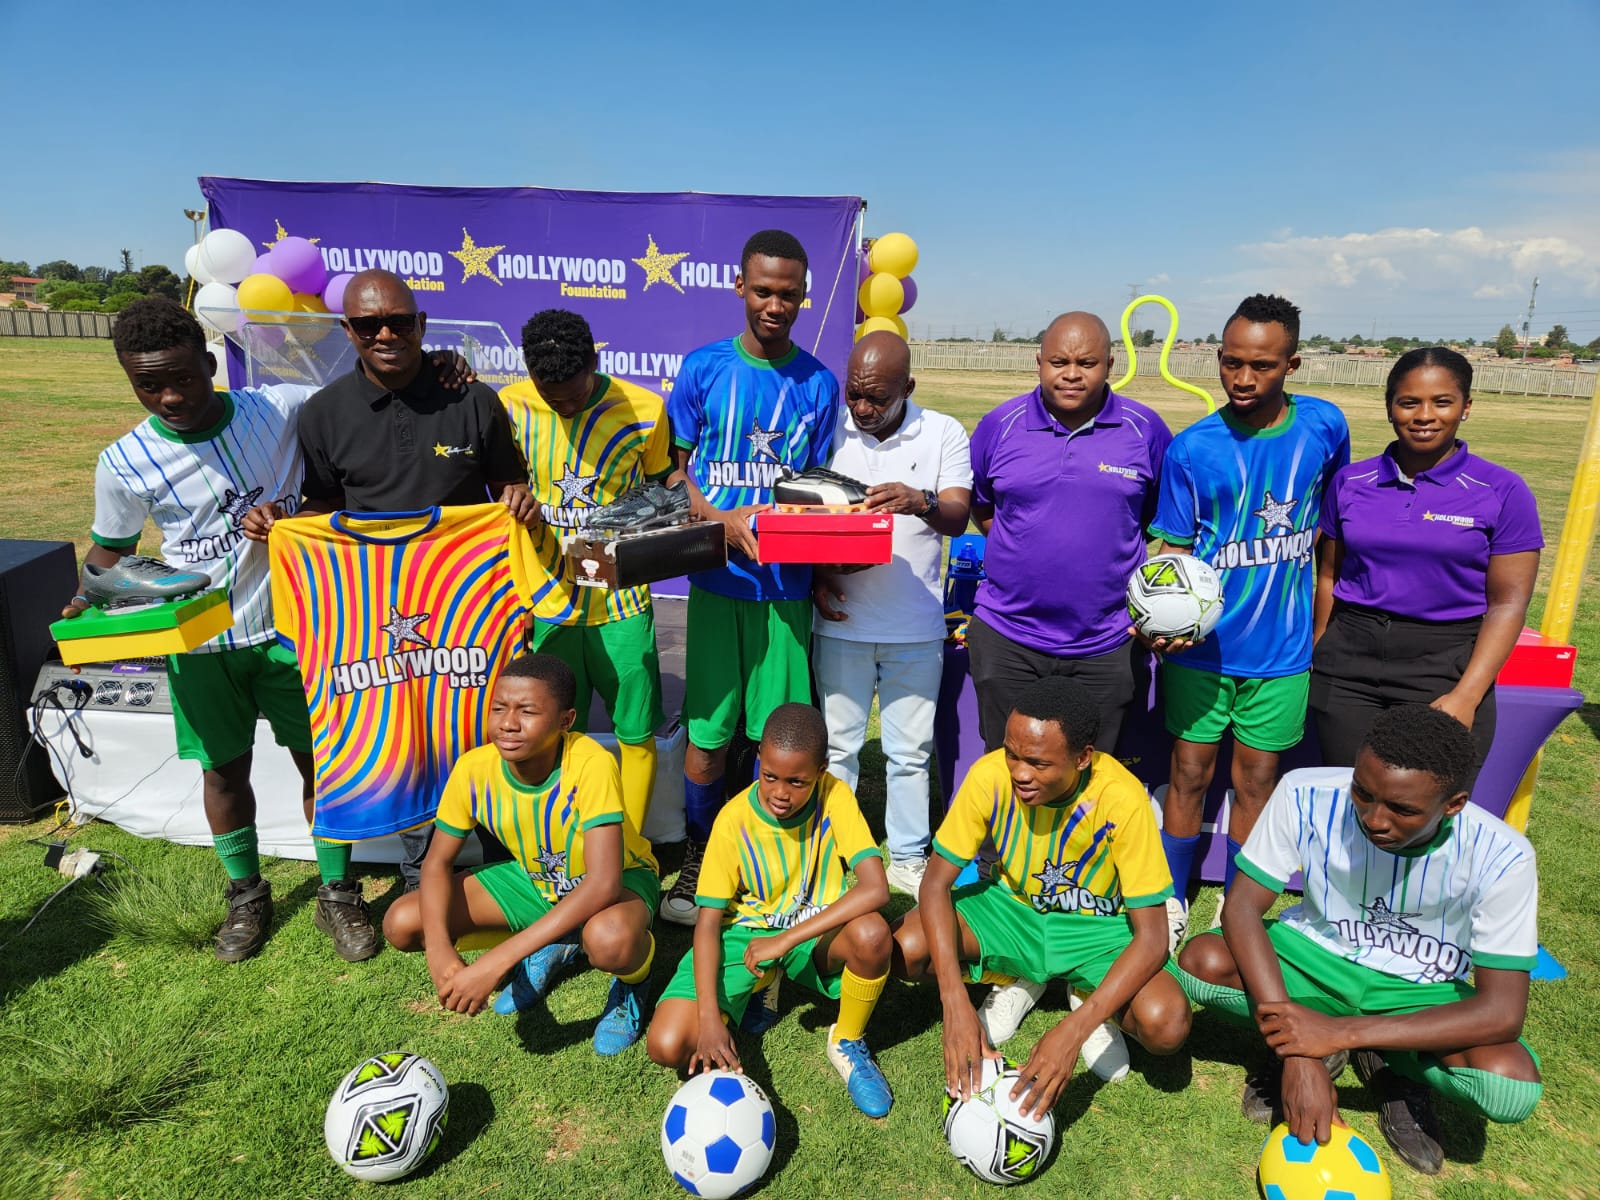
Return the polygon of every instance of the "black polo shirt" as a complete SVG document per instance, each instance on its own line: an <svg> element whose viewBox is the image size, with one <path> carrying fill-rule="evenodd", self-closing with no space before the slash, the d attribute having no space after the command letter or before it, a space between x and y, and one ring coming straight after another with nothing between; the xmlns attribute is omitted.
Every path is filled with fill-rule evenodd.
<svg viewBox="0 0 1600 1200"><path fill-rule="evenodd" d="M371 381L360 367L312 395L299 416L299 436L305 459L304 497L312 501L333 501L354 512L386 512L482 503L490 499L489 484L525 481L528 476L505 412L494 391L480 382L468 386L464 392L450 392L439 383L434 364L425 355L420 372L408 386L393 392Z"/></svg>

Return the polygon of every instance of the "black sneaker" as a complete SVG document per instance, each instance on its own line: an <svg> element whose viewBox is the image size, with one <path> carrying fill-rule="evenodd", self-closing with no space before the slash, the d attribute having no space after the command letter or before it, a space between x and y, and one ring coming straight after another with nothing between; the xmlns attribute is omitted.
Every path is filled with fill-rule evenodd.
<svg viewBox="0 0 1600 1200"><path fill-rule="evenodd" d="M369 959L378 953L381 943L359 885L348 879L322 885L318 890L314 921L316 928L332 937L336 951L344 961L357 962Z"/></svg>
<svg viewBox="0 0 1600 1200"><path fill-rule="evenodd" d="M780 505L843 507L857 507L866 502L866 485L850 477L822 467L814 467L798 473L784 467L783 476L773 484L772 493L773 502Z"/></svg>
<svg viewBox="0 0 1600 1200"><path fill-rule="evenodd" d="M685 842L684 856L678 877L661 901L659 911L662 919L679 925L692 926L696 923L698 909L695 900L698 881L706 845L691 838Z"/></svg>
<svg viewBox="0 0 1600 1200"><path fill-rule="evenodd" d="M1434 1175L1441 1173L1444 1158L1440 1140L1440 1126L1432 1107L1429 1089L1394 1072L1377 1051L1358 1050L1354 1057L1358 1078L1379 1097L1379 1127L1388 1143L1402 1160L1420 1173Z"/></svg>
<svg viewBox="0 0 1600 1200"><path fill-rule="evenodd" d="M257 954L269 936L273 918L273 906L270 883L256 876L252 879L230 882L225 894L228 912L214 939L215 958L222 962L240 962Z"/></svg>
<svg viewBox="0 0 1600 1200"><path fill-rule="evenodd" d="M586 531L610 533L634 533L686 523L690 520L690 500L687 482L681 481L670 487L654 482L648 482L627 492L613 501L590 512L583 526Z"/></svg>
<svg viewBox="0 0 1600 1200"><path fill-rule="evenodd" d="M1275 1058L1259 1070L1247 1076L1241 1099L1241 1112L1247 1119L1260 1124L1273 1124L1275 1117L1281 1113L1281 1093L1282 1061ZM1349 1052L1340 1050L1322 1060L1330 1081L1338 1080L1350 1058Z"/></svg>
<svg viewBox="0 0 1600 1200"><path fill-rule="evenodd" d="M211 585L211 577L203 572L179 570L158 559L135 555L124 557L110 567L102 567L86 564L83 573L83 595L93 605L103 608L136 602L182 598L203 591Z"/></svg>

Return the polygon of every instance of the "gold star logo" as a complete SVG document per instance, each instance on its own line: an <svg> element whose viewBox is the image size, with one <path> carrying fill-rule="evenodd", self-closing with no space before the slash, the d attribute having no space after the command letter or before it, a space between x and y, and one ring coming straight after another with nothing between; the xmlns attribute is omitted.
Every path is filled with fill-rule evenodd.
<svg viewBox="0 0 1600 1200"><path fill-rule="evenodd" d="M279 242L290 236L280 220L275 219L275 238L270 242L260 243L265 249L270 250ZM320 243L320 238L312 238L306 239L313 244Z"/></svg>
<svg viewBox="0 0 1600 1200"><path fill-rule="evenodd" d="M489 268L488 264L491 257L504 249L504 245L481 247L477 246L468 231L463 226L463 241L460 250L447 252L462 264L463 270L462 282L476 275L482 275L500 286L504 285Z"/></svg>
<svg viewBox="0 0 1600 1200"><path fill-rule="evenodd" d="M652 235L648 235L647 249L644 257L631 260L642 268L646 273L645 291L656 282L664 282L682 294L683 289L672 274L672 270L680 261L688 256L688 252L664 254L659 250Z"/></svg>

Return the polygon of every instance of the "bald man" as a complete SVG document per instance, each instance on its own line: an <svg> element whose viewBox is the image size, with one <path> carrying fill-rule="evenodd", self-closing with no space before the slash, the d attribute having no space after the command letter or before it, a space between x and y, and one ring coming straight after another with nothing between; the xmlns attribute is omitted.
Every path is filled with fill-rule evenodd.
<svg viewBox="0 0 1600 1200"><path fill-rule="evenodd" d="M868 484L868 505L874 511L894 514L893 556L889 564L815 571L813 587L815 614L812 664L829 732L829 771L856 790L860 755L874 693L879 701L882 747L887 760L885 825L890 852L889 883L898 890L917 896L930 849L929 774L935 710L943 664L944 612L940 582L941 539L962 533L969 518L972 476L968 437L957 420L914 403L909 347L896 333L874 332L860 339L849 358L845 383L845 412L834 433L832 468Z"/></svg>
<svg viewBox="0 0 1600 1200"><path fill-rule="evenodd" d="M1040 386L995 408L981 419L972 437L973 521L987 537L985 575L967 633L971 674L979 705L980 732L989 751L1002 746L1008 715L1027 683L1057 674L1077 678L1095 698L1102 720L1094 748L1113 754L1134 688L1132 650L1125 596L1126 582L1146 556L1145 528L1154 513L1161 467L1172 435L1160 417L1146 406L1111 391L1108 382L1113 363L1109 330L1090 312L1067 312L1050 323L1037 356ZM1043 988L1021 984L995 990L980 1013L994 1045L1008 1039Z"/></svg>

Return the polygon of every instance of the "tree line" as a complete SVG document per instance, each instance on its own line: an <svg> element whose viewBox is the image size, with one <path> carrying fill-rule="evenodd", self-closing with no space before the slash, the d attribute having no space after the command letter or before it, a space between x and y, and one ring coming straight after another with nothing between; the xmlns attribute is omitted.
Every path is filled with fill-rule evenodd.
<svg viewBox="0 0 1600 1200"><path fill-rule="evenodd" d="M35 292L36 301L58 311L118 312L130 302L143 296L160 295L180 302L184 300L189 281L162 264L151 264L135 270L130 250L122 249L117 267L79 266L63 259L33 265L21 260L0 260L0 291L9 291L12 276L34 277L42 279ZM13 302L12 308L25 308L27 303L19 299Z"/></svg>

